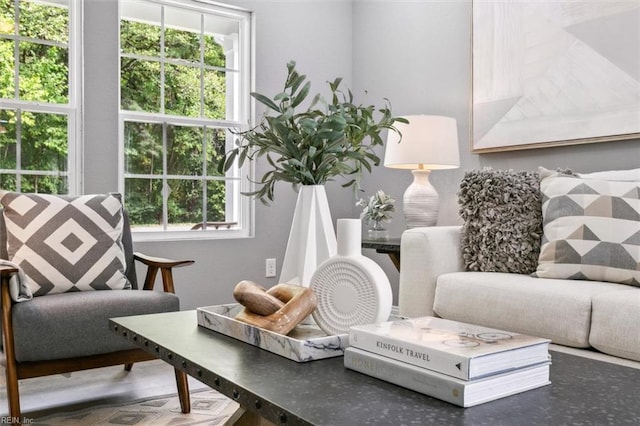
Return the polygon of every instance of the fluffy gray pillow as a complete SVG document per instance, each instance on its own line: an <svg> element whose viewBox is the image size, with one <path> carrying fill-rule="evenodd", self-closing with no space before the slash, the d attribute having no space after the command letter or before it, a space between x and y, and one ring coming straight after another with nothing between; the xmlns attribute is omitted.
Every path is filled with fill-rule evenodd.
<svg viewBox="0 0 640 426"><path fill-rule="evenodd" d="M462 253L466 269L470 271L519 273L530 274L536 271L540 249L542 229L541 197L538 173L525 171L499 170L486 168L480 171L477 170L466 172L458 193L459 211L464 223L462 230Z"/></svg>

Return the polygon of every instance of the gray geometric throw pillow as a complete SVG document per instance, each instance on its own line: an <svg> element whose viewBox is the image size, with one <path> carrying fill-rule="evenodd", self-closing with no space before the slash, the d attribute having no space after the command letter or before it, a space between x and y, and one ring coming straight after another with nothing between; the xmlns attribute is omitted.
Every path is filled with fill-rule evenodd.
<svg viewBox="0 0 640 426"><path fill-rule="evenodd" d="M543 198L542 210L544 231L538 266L535 275L542 278L556 278L603 281L640 286L640 181L613 181L598 179L582 179L540 168L541 190Z"/></svg>
<svg viewBox="0 0 640 426"><path fill-rule="evenodd" d="M8 259L22 268L27 276L31 290L35 296L74 291L124 289L132 287L125 275L126 264L122 243L123 221L123 210L120 194L85 195L76 197L41 194L28 194L0 191L1 202L6 227Z"/></svg>

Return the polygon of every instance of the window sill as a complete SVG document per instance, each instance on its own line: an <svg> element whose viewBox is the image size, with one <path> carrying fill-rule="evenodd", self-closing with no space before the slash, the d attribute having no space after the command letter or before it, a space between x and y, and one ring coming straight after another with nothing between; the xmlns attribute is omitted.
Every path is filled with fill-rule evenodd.
<svg viewBox="0 0 640 426"><path fill-rule="evenodd" d="M162 231L153 231L149 230L143 231L132 229L132 236L133 242L179 241L202 240L242 239L243 238L253 238L253 234L249 230L235 229L199 230Z"/></svg>

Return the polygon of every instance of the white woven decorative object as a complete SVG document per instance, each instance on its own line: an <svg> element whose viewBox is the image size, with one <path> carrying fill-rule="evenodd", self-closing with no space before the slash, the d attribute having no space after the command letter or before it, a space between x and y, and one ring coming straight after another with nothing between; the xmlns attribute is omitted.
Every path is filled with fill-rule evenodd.
<svg viewBox="0 0 640 426"><path fill-rule="evenodd" d="M318 326L329 335L348 333L350 326L386 321L390 315L392 303L392 293L389 281L383 270L372 260L361 255L361 223L360 219L338 219L338 254L321 264L313 275L310 287L316 294L318 305L313 314L313 318Z"/></svg>
<svg viewBox="0 0 640 426"><path fill-rule="evenodd" d="M282 268L279 282L300 285L308 287L314 272L319 265L336 254L336 237L324 186L320 185L306 185L301 187L298 196Z"/></svg>

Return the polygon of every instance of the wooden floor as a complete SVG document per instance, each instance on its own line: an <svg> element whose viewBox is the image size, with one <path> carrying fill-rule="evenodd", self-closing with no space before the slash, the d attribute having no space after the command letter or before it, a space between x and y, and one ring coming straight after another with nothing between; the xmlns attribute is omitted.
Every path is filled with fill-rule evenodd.
<svg viewBox="0 0 640 426"><path fill-rule="evenodd" d="M128 402L152 397L169 395L177 392L173 367L159 360L135 363L131 372L125 372L123 366L109 367L66 374L20 380L21 406L23 417L36 418L59 412L67 412L98 405ZM0 367L0 417L8 415L4 368ZM190 391L206 389L207 386L189 376Z"/></svg>

